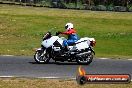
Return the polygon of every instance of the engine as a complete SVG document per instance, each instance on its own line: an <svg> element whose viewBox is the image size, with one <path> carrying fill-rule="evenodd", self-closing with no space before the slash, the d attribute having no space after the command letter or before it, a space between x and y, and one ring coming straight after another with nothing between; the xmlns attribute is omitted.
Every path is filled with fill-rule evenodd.
<svg viewBox="0 0 132 88"><path fill-rule="evenodd" d="M52 51L54 52L52 52L55 58L56 57L61 56L63 52L63 48L61 44L57 41L56 40L53 44L52 48L53 50Z"/></svg>

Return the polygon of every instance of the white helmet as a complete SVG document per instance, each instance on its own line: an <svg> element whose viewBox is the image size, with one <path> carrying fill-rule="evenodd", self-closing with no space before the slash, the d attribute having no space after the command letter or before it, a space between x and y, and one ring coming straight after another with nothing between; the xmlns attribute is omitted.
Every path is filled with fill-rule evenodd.
<svg viewBox="0 0 132 88"><path fill-rule="evenodd" d="M72 23L68 23L65 25L65 29L68 30L73 28L73 24Z"/></svg>

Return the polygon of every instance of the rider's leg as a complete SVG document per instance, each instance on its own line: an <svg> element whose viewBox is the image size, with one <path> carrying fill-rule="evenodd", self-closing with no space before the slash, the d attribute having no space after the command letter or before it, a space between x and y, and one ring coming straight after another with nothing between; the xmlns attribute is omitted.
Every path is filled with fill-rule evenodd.
<svg viewBox="0 0 132 88"><path fill-rule="evenodd" d="M73 44L78 40L67 40L67 44L69 45Z"/></svg>
<svg viewBox="0 0 132 88"><path fill-rule="evenodd" d="M70 50L68 45L75 43L77 40L64 40L63 43L65 47L65 50L68 50L66 51Z"/></svg>
<svg viewBox="0 0 132 88"><path fill-rule="evenodd" d="M63 43L64 46L66 51L70 50L69 49L68 43L67 40L64 40Z"/></svg>

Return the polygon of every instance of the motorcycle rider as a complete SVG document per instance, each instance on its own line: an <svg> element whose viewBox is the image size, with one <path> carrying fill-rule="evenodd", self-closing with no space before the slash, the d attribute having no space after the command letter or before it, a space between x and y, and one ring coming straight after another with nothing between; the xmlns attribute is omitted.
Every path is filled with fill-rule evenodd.
<svg viewBox="0 0 132 88"><path fill-rule="evenodd" d="M59 32L59 34L61 34L68 35L68 39L63 41L63 45L64 45L66 51L70 50L69 49L69 46L67 46L75 43L75 42L79 40L79 38L77 34L76 35L76 30L74 28L72 23L67 23L65 26L66 31L64 32Z"/></svg>

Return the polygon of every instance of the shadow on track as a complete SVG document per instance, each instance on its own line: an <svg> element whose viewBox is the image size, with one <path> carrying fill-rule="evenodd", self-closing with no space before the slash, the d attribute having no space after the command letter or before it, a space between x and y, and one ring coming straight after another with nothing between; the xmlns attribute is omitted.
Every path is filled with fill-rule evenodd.
<svg viewBox="0 0 132 88"><path fill-rule="evenodd" d="M74 62L50 62L45 64L48 64L46 65L50 64L63 65L80 65L78 63ZM33 64L44 64L42 63L32 62L28 62L28 63Z"/></svg>

